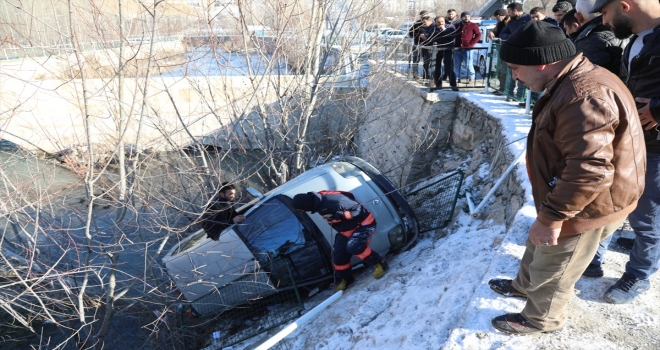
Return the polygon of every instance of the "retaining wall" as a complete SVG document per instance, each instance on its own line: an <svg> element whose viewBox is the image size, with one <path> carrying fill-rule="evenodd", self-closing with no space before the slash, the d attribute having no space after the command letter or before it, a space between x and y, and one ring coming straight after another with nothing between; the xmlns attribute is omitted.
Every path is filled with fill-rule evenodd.
<svg viewBox="0 0 660 350"><path fill-rule="evenodd" d="M424 177L452 171L460 168L473 179L468 189L478 200L485 195L514 159L513 155L506 146L508 142L504 136L502 122L459 92L443 91L429 93L427 89L415 82L408 81L404 76L389 72L377 73L369 83L365 111L366 125L361 128L357 138L360 156L367 160L387 175L398 186L402 187ZM524 203L525 193L515 171L507 179L497 192L493 201L483 212L483 217L510 224L518 210ZM486 177L480 169L487 162L489 171ZM451 158L446 159L445 154L453 154Z"/></svg>

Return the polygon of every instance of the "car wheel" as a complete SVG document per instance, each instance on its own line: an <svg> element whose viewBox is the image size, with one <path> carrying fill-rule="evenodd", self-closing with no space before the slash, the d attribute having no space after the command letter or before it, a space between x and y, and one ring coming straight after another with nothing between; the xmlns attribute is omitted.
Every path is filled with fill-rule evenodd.
<svg viewBox="0 0 660 350"><path fill-rule="evenodd" d="M486 61L485 57L481 56L479 60L479 67L478 67L480 75L483 77L487 76L486 75Z"/></svg>

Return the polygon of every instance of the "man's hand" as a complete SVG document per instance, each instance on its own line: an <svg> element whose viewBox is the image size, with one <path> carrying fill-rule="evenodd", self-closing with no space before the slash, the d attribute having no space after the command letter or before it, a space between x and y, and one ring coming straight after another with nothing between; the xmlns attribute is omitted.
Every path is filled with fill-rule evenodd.
<svg viewBox="0 0 660 350"><path fill-rule="evenodd" d="M234 217L233 220L234 223L237 224L244 222L246 219L247 218L243 215L238 215Z"/></svg>
<svg viewBox="0 0 660 350"><path fill-rule="evenodd" d="M649 105L651 99L647 98L635 98L636 101L645 104L645 106L638 110L639 117L642 124L646 130L650 130L658 125L657 121L652 117Z"/></svg>
<svg viewBox="0 0 660 350"><path fill-rule="evenodd" d="M493 31L490 31L488 34L488 36L491 40L495 38L495 35Z"/></svg>
<svg viewBox="0 0 660 350"><path fill-rule="evenodd" d="M535 220L529 230L529 240L534 244L538 246L552 246L557 245L557 240L559 236L561 229L559 228L555 229L547 227Z"/></svg>

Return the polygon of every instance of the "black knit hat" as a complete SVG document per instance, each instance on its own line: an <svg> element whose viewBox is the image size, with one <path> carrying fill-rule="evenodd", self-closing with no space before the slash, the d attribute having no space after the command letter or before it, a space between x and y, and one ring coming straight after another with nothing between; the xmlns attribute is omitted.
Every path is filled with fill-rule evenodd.
<svg viewBox="0 0 660 350"><path fill-rule="evenodd" d="M305 211L314 212L314 200L315 194L312 192L297 194L293 197L291 205L296 209L304 210Z"/></svg>
<svg viewBox="0 0 660 350"><path fill-rule="evenodd" d="M467 15L468 15L469 17L470 13L471 12L465 11L460 14L460 18L461 18Z"/></svg>
<svg viewBox="0 0 660 350"><path fill-rule="evenodd" d="M562 30L558 26L542 21L531 20L522 27L516 30L502 45L500 51L500 57L503 61L514 64L528 66L548 64L572 57L576 55L576 49L573 43L566 36Z"/></svg>

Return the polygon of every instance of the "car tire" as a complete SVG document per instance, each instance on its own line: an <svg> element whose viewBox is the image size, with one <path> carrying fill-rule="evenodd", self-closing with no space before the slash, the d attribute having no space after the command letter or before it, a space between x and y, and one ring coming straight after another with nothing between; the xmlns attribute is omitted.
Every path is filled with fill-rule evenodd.
<svg viewBox="0 0 660 350"><path fill-rule="evenodd" d="M480 56L478 70L483 79L484 78L486 77L486 59L483 55L481 58Z"/></svg>

